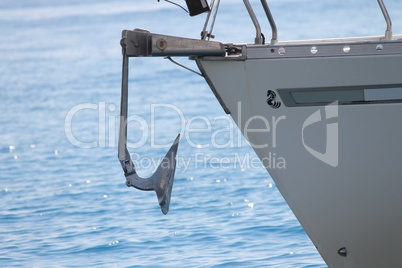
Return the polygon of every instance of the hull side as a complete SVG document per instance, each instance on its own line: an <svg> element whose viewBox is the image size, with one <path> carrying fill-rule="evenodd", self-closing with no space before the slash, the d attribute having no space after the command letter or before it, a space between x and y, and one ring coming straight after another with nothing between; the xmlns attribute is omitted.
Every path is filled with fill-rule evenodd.
<svg viewBox="0 0 402 268"><path fill-rule="evenodd" d="M293 89L341 87L402 84L402 55L397 55L371 56L306 58L272 59L250 59L242 61L196 59L198 64L210 85L220 97L236 123L251 144L261 160L271 158L267 169L285 199L329 267L402 267L401 249L402 233L402 210L399 206L402 202L402 142L402 103L371 103L344 105L318 105L287 107L279 95L281 89ZM272 90L282 105L276 110L267 104L267 90ZM346 247L347 257L341 256L337 251ZM282 165L272 165L272 155L277 161L281 160Z"/></svg>

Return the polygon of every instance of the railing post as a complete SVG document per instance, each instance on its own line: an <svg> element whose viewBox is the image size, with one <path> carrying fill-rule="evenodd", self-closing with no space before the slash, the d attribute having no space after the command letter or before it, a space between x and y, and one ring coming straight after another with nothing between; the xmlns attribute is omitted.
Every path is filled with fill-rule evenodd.
<svg viewBox="0 0 402 268"><path fill-rule="evenodd" d="M263 7L269 22L271 27L272 31L271 45L273 45L277 43L278 41L278 36L276 24L273 18L272 13L271 13L268 5L266 1L267 0L261 0L261 3Z"/></svg>
<svg viewBox="0 0 402 268"><path fill-rule="evenodd" d="M263 43L263 39L261 33L261 28L253 10L248 0L243 0L244 3L249 14L256 29L255 45L256 44L261 44Z"/></svg>
<svg viewBox="0 0 402 268"><path fill-rule="evenodd" d="M390 17L383 1L384 0L377 0L382 12L384 17L386 21L387 27L385 33L385 40L391 40L392 38L392 23Z"/></svg>

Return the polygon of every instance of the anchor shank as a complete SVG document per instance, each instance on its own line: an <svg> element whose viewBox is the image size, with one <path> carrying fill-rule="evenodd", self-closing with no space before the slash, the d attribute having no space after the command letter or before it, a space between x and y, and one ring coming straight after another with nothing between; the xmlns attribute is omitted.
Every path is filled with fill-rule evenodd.
<svg viewBox="0 0 402 268"><path fill-rule="evenodd" d="M121 96L120 113L120 124L119 131L118 152L118 156L119 160L127 160L127 155L129 159L126 148L127 134L127 127L128 105L128 58L125 53L125 48L123 53L122 76Z"/></svg>
<svg viewBox="0 0 402 268"><path fill-rule="evenodd" d="M135 168L127 149L127 128L128 106L128 69L129 71L128 62L129 60L127 54L126 56L125 48L123 48L122 78L121 99L120 122L119 130L118 151L118 159L119 159L126 176L131 173L135 172Z"/></svg>

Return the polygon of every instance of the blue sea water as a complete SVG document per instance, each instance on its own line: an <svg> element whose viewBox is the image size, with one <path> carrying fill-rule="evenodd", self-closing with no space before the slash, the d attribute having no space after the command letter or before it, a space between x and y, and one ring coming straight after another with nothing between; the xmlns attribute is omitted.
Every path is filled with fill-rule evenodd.
<svg viewBox="0 0 402 268"><path fill-rule="evenodd" d="M119 44L122 29L147 28L153 32L198 38L206 16L191 18L180 9L165 2L132 0L104 0L68 1L32 0L10 1L0 0L0 267L282 267L327 267L276 188L274 182L258 162L256 156L219 105L203 79L161 58L134 59L130 60L130 121L128 134L131 153L141 176L149 176L179 131L184 134L179 147L178 162L170 211L166 216L161 213L154 193L127 188L117 156L117 136L119 113L121 73L121 48ZM324 38L383 34L386 27L376 1L358 0L351 1L271 0L270 4L278 26L280 40ZM225 42L253 42L254 29L241 1L230 0L222 2L215 28L216 39ZM396 0L386 2L397 33L402 31L402 9ZM257 1L252 1L265 32L268 37L269 28ZM185 59L177 60L195 69L194 63Z"/></svg>

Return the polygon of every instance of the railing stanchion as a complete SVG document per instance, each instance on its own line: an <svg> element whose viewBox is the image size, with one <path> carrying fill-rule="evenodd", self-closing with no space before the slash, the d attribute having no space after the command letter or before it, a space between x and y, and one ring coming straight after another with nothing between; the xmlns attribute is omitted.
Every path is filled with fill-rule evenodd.
<svg viewBox="0 0 402 268"><path fill-rule="evenodd" d="M253 10L248 0L243 0L244 3L249 14L256 29L255 45L256 44L261 44L263 43L263 39L261 33L261 28Z"/></svg>
<svg viewBox="0 0 402 268"><path fill-rule="evenodd" d="M272 31L271 45L273 45L277 43L278 41L278 34L276 24L273 17L269 7L266 1L267 0L261 0L261 3L263 7L269 22L271 27Z"/></svg>
<svg viewBox="0 0 402 268"><path fill-rule="evenodd" d="M383 1L384 0L377 0L382 12L384 17L386 21L387 27L385 33L385 40L391 40L392 38L392 23L388 12Z"/></svg>

